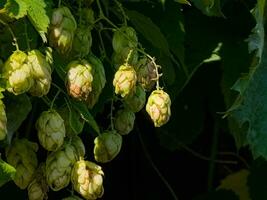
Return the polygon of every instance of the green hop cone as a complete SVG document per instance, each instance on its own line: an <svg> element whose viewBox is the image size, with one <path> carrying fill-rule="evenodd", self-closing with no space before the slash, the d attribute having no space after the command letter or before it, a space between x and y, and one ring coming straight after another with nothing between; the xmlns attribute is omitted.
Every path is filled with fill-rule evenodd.
<svg viewBox="0 0 267 200"><path fill-rule="evenodd" d="M78 160L79 156L75 147L70 143L65 143L61 149L48 155L46 162L46 177L47 183L52 190L54 191L58 191L68 186L68 185L70 181L71 170L75 162Z"/></svg>
<svg viewBox="0 0 267 200"><path fill-rule="evenodd" d="M46 183L45 176L45 164L43 163L41 163L34 176L34 178L32 182L29 185L27 189L28 191L28 196L29 200L43 200L49 198L47 197L48 187Z"/></svg>
<svg viewBox="0 0 267 200"><path fill-rule="evenodd" d="M64 141L65 135L65 130L64 121L58 113L54 110L48 110L50 111L46 111L42 112L38 119L36 123L36 128L38 131L38 138L40 143L46 150L51 151L55 151L59 149L62 145Z"/></svg>
<svg viewBox="0 0 267 200"><path fill-rule="evenodd" d="M94 147L94 156L96 161L99 162L104 163L108 162L112 160L117 156L120 151L122 144L122 137L115 131L107 131L96 137L94 141L95 146Z"/></svg>
<svg viewBox="0 0 267 200"><path fill-rule="evenodd" d="M74 34L76 30L77 26L75 19L68 8L66 7L61 7L56 9L55 9L52 14L52 18L50 23L49 36L49 43L52 47L56 48L59 52L63 54L67 53L71 50Z"/></svg>
<svg viewBox="0 0 267 200"><path fill-rule="evenodd" d="M159 127L167 123L171 115L171 110L170 108L171 104L171 100L168 94L162 90L154 90L150 95L147 102L146 106L146 110L147 112L150 116L153 122L155 127Z"/></svg>
<svg viewBox="0 0 267 200"><path fill-rule="evenodd" d="M83 200L77 196L73 195L62 199L63 200Z"/></svg>
<svg viewBox="0 0 267 200"><path fill-rule="evenodd" d="M34 80L33 82L32 71L31 67L28 63L27 56L27 54L23 52L18 50L13 53L8 59L5 63L2 69L2 73L3 77L6 81L6 86L8 91L14 93L12 94L18 95L26 92L33 86Z"/></svg>
<svg viewBox="0 0 267 200"><path fill-rule="evenodd" d="M92 44L92 37L90 29L88 27L85 27L81 28L77 28L77 30L76 30L73 42L73 48L72 48L76 56L77 54L79 57L83 57L87 55L90 51Z"/></svg>
<svg viewBox="0 0 267 200"><path fill-rule="evenodd" d="M72 170L71 177L72 184L74 188L74 190L78 192L80 194L86 199L90 200L94 200L98 198L101 198L104 192L103 183L103 178L104 174L100 166L99 166L92 162L82 160L78 160L75 164Z"/></svg>
<svg viewBox="0 0 267 200"><path fill-rule="evenodd" d="M33 76L34 83L29 92L31 95L40 97L46 95L49 91L52 79L51 76L51 68L49 64L46 60L46 57L38 50L33 50L28 53L28 61L29 63L32 67L32 78Z"/></svg>
<svg viewBox="0 0 267 200"><path fill-rule="evenodd" d="M2 100L0 98L0 141L5 139L7 135L7 119L5 110L5 106Z"/></svg>
<svg viewBox="0 0 267 200"><path fill-rule="evenodd" d="M38 149L38 147L37 143L35 143L31 142L26 139L14 139L12 143L6 150L6 152L7 162L16 168L16 173L14 179L13 179L16 185L21 189L25 189L33 179L36 168L37 168L38 162L36 153Z"/></svg>
<svg viewBox="0 0 267 200"><path fill-rule="evenodd" d="M138 39L135 31L132 27L124 26L115 31L115 32L113 36L112 41L113 48L116 53L119 53L124 49L128 47L132 49L134 49L137 47L138 43Z"/></svg>
<svg viewBox="0 0 267 200"><path fill-rule="evenodd" d="M88 60L92 65L93 76L94 78L92 84L92 90L90 94L88 96L86 100L86 102L89 108L92 109L95 104L96 104L103 89L106 83L106 77L104 67L100 59L99 59L93 55L89 55L91 56L88 56Z"/></svg>
<svg viewBox="0 0 267 200"><path fill-rule="evenodd" d="M113 81L113 85L115 88L115 93L121 95L121 97L125 97L134 93L135 92L136 82L137 78L136 73L133 67L128 65L121 65L115 74Z"/></svg>
<svg viewBox="0 0 267 200"><path fill-rule="evenodd" d="M92 90L92 81L93 83L92 69L91 65L85 60L80 60L82 61L73 61L69 63L68 67L68 71L66 79L66 85L69 95L79 100L86 100L88 96Z"/></svg>
<svg viewBox="0 0 267 200"><path fill-rule="evenodd" d="M79 158L84 157L85 155L85 147L80 137L76 136L75 136L71 138L71 144L75 150L76 153L76 157Z"/></svg>
<svg viewBox="0 0 267 200"><path fill-rule="evenodd" d="M135 118L135 113L128 109L122 109L118 111L117 112L115 116L114 123L115 128L118 132L118 133L122 135L126 135L128 134L133 130Z"/></svg>
<svg viewBox="0 0 267 200"><path fill-rule="evenodd" d="M133 65L131 66L136 66L138 64L138 60L139 56L137 50L133 50L131 48L127 47L123 49L119 52L114 52L112 58L113 65L114 65L116 69L120 66L125 63L130 52L132 50L132 52L128 60L128 64Z"/></svg>
<svg viewBox="0 0 267 200"><path fill-rule="evenodd" d="M139 112L144 106L146 102L146 93L142 86L138 85L136 87L136 93L135 91L134 95L127 97L124 99L124 103L128 109L129 108L131 111L135 112Z"/></svg>
<svg viewBox="0 0 267 200"><path fill-rule="evenodd" d="M143 58L139 61L138 65L139 65L137 72L137 76L138 82L146 91L151 91L155 85L156 83L156 78L157 76L155 66L154 67L153 63L149 62L147 58Z"/></svg>
<svg viewBox="0 0 267 200"><path fill-rule="evenodd" d="M80 22L86 26L89 26L90 29L92 29L95 21L94 12L92 8L82 8L81 10L82 22Z"/></svg>

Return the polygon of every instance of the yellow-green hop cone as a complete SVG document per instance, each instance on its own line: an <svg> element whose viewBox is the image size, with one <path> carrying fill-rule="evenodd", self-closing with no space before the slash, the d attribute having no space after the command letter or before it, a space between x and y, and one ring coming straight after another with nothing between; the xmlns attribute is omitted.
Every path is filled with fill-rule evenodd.
<svg viewBox="0 0 267 200"><path fill-rule="evenodd" d="M90 51L92 44L92 37L90 29L87 27L83 27L81 28L77 28L75 34L73 42L73 50L75 54L81 57L87 56Z"/></svg>
<svg viewBox="0 0 267 200"><path fill-rule="evenodd" d="M65 130L64 121L58 113L54 110L48 110L50 111L46 111L42 112L38 119L36 123L36 128L38 132L38 138L40 143L46 150L51 151L55 151L59 149L62 145L64 141L65 135Z"/></svg>
<svg viewBox="0 0 267 200"><path fill-rule="evenodd" d="M139 112L144 106L146 102L146 93L143 88L139 85L137 85L136 88L136 93L135 91L134 95L127 97L124 99L124 103L131 111L135 112Z"/></svg>
<svg viewBox="0 0 267 200"><path fill-rule="evenodd" d="M147 112L150 116L153 122L155 127L159 127L167 123L171 115L171 110L170 108L171 104L171 100L168 94L162 90L154 90L150 95L147 102L146 106L146 110Z"/></svg>
<svg viewBox="0 0 267 200"><path fill-rule="evenodd" d="M128 65L121 65L118 70L115 74L113 81L113 85L115 88L115 93L119 95L121 95L121 97L125 97L134 93L135 91L136 84L137 78L136 73L133 67Z"/></svg>
<svg viewBox="0 0 267 200"><path fill-rule="evenodd" d="M28 196L29 200L45 200L49 197L47 197L48 187L46 183L45 176L45 164L43 163L41 163L34 176L34 178L32 182L29 185L27 189L28 191Z"/></svg>
<svg viewBox="0 0 267 200"><path fill-rule="evenodd" d="M46 177L47 183L52 190L54 191L58 191L68 186L68 185L70 181L71 170L78 157L76 150L71 144L66 143L61 149L48 155L46 162Z"/></svg>
<svg viewBox="0 0 267 200"><path fill-rule="evenodd" d="M93 83L92 69L91 65L85 60L80 60L82 61L72 61L68 66L68 71L66 79L66 85L69 95L79 100L86 100L88 96L92 90L92 81Z"/></svg>
<svg viewBox="0 0 267 200"><path fill-rule="evenodd" d="M14 179L13 179L16 185L21 189L25 189L33 179L36 168L37 168L38 162L36 153L38 149L38 147L37 143L35 143L31 142L26 139L14 139L10 146L6 149L6 153L7 161L10 164L15 168L16 168L16 173Z"/></svg>
<svg viewBox="0 0 267 200"><path fill-rule="evenodd" d="M2 100L0 100L0 141L5 139L7 135L7 119L5 110L5 106Z"/></svg>
<svg viewBox="0 0 267 200"><path fill-rule="evenodd" d="M3 77L6 81L6 86L8 91L16 95L18 95L27 92L32 86L34 82L33 80L32 73L31 65L28 64L27 55L27 54L21 51L15 51L8 59L5 63L2 69L2 73Z"/></svg>
<svg viewBox="0 0 267 200"><path fill-rule="evenodd" d="M63 200L83 200L77 196L73 195L62 199Z"/></svg>
<svg viewBox="0 0 267 200"><path fill-rule="evenodd" d="M72 170L71 179L74 190L84 197L83 198L90 200L94 200L102 197L104 192L103 183L103 178L104 174L100 166L92 162L81 160L76 162Z"/></svg>
<svg viewBox="0 0 267 200"><path fill-rule="evenodd" d="M118 133L122 135L126 135L130 133L133 130L135 118L135 113L128 109L121 109L116 113L114 123L115 128L118 132Z"/></svg>
<svg viewBox="0 0 267 200"><path fill-rule="evenodd" d="M115 31L115 32L113 36L112 43L113 48L116 53L120 53L123 49L129 47L132 49L136 48L138 44L138 41L137 36L135 31L132 27L124 26Z"/></svg>
<svg viewBox="0 0 267 200"><path fill-rule="evenodd" d="M29 92L31 95L40 97L45 95L49 92L52 79L51 76L51 68L49 64L46 60L46 57L38 50L33 50L28 53L28 62L31 66L32 70L32 75L34 82L33 86L30 88Z"/></svg>
<svg viewBox="0 0 267 200"><path fill-rule="evenodd" d="M66 7L61 7L56 9L55 9L52 14L52 18L50 23L49 36L49 43L52 47L56 48L59 52L63 54L67 53L71 50L74 34L77 27L77 25L75 19L68 8Z"/></svg>
<svg viewBox="0 0 267 200"><path fill-rule="evenodd" d="M120 134L119 134L115 131L107 131L96 137L94 141L95 146L94 147L94 157L97 162L105 163L110 161L114 159L119 153L122 145L122 138Z"/></svg>
<svg viewBox="0 0 267 200"><path fill-rule="evenodd" d="M88 96L86 100L86 102L89 108L91 109L96 104L103 89L106 83L106 77L104 67L100 59L99 59L93 55L89 55L91 56L88 56L88 60L92 65L92 73L94 78L93 79L92 86L92 90Z"/></svg>

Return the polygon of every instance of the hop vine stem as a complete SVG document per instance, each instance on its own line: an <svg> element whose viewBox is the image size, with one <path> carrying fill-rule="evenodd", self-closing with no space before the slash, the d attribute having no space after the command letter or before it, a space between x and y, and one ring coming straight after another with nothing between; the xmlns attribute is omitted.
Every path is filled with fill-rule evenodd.
<svg viewBox="0 0 267 200"><path fill-rule="evenodd" d="M9 25L10 24L8 24L2 20L0 18L0 23L1 23L8 28L9 31L12 36L14 43L13 43L16 48L16 50L19 50L19 46L17 40L17 39L13 31Z"/></svg>

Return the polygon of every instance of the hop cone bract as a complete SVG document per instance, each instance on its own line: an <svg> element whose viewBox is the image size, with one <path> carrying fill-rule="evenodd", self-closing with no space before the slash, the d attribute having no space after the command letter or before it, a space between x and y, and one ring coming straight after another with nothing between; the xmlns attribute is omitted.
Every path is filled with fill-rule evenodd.
<svg viewBox="0 0 267 200"><path fill-rule="evenodd" d="M37 156L36 153L38 149L38 147L37 143L35 143L31 142L26 139L14 139L11 145L7 148L6 152L7 162L16 168L16 173L14 179L13 179L15 183L19 188L24 189L25 189L32 180L36 169L38 164Z"/></svg>
<svg viewBox="0 0 267 200"><path fill-rule="evenodd" d="M122 109L118 111L115 116L115 123L114 121L115 129L122 135L126 135L130 133L133 130L135 118L135 115L131 110L127 109Z"/></svg>
<svg viewBox="0 0 267 200"><path fill-rule="evenodd" d="M72 170L71 178L74 189L76 191L84 197L85 199L94 200L98 198L102 197L103 193L104 193L103 182L103 178L104 174L100 166L99 166L92 162L81 160L76 162Z"/></svg>
<svg viewBox="0 0 267 200"><path fill-rule="evenodd" d="M46 111L42 112L38 119L36 123L36 127L38 131L38 135L39 141L42 146L49 151L55 151L59 149L62 145L64 141L65 133L65 129L64 122L60 115L54 110L48 110L50 111Z"/></svg>
<svg viewBox="0 0 267 200"><path fill-rule="evenodd" d="M94 141L95 146L94 147L94 156L96 161L99 162L105 163L110 161L116 157L120 151L122 143L122 139L121 135L120 135L114 131L107 131L96 137Z"/></svg>
<svg viewBox="0 0 267 200"><path fill-rule="evenodd" d="M159 127L167 123L171 115L171 110L170 108L171 104L171 100L168 94L162 90L154 90L150 95L147 102L146 106L146 110L154 123L155 127Z"/></svg>
<svg viewBox="0 0 267 200"><path fill-rule="evenodd" d="M146 102L146 93L143 88L139 85L137 85L136 90L134 94L134 95L127 97L124 100L125 105L132 111L135 112L139 112L144 106Z"/></svg>

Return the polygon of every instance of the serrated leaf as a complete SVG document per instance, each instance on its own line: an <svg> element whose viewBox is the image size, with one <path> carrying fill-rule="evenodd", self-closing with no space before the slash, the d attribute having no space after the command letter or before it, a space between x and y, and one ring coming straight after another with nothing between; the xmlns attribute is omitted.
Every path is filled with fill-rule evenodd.
<svg viewBox="0 0 267 200"><path fill-rule="evenodd" d="M50 21L50 20L47 13L47 6L46 1L42 0L23 0L27 3L28 7L28 10L27 15L29 19L33 25L40 35L44 43L45 42L46 44L47 40L45 35L47 32L48 28Z"/></svg>
<svg viewBox="0 0 267 200"><path fill-rule="evenodd" d="M73 106L73 108L77 110L77 112L81 114L83 119L98 133L100 133L100 130L98 125L94 118L89 111L89 110L86 106L86 105L81 102L76 102L78 101L71 100L70 103L71 101L71 106Z"/></svg>
<svg viewBox="0 0 267 200"><path fill-rule="evenodd" d="M136 11L131 11L129 10L126 12L129 17L131 21L135 27L144 37L147 40L155 47L163 51L164 54L168 55L170 54L169 47L168 43L165 37L162 33L158 26L148 17Z"/></svg>
<svg viewBox="0 0 267 200"><path fill-rule="evenodd" d="M14 96L16 95L6 95L4 99L5 107L6 105L7 125L8 134L7 138L9 144L10 143L14 133L20 126L22 123L26 118L30 111L31 111L32 107L29 97L25 94L21 94L23 95Z"/></svg>
<svg viewBox="0 0 267 200"><path fill-rule="evenodd" d="M12 166L5 162L0 158L0 187L1 187L6 183L14 178L16 171L16 169Z"/></svg>
<svg viewBox="0 0 267 200"><path fill-rule="evenodd" d="M27 14L28 6L24 0L8 0L4 6L4 8L0 10L0 13L3 13L7 15L8 17L18 19L23 17Z"/></svg>
<svg viewBox="0 0 267 200"><path fill-rule="evenodd" d="M220 17L224 16L221 10L221 1L219 0L192 0L192 1L196 7L202 11L202 13L208 16L216 16Z"/></svg>

